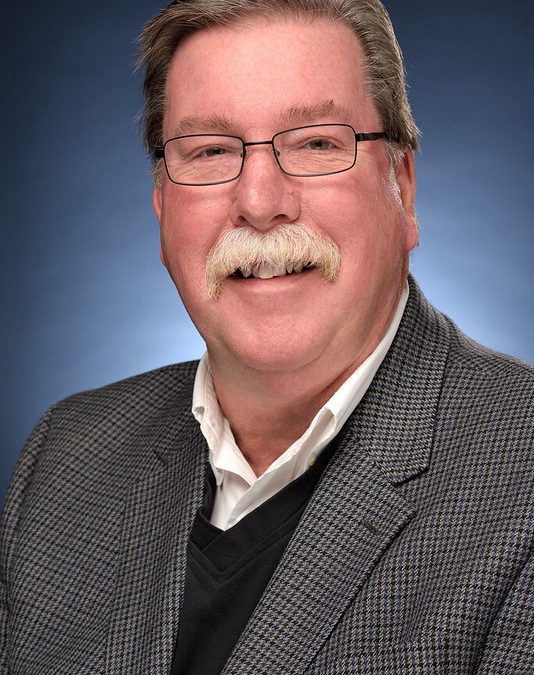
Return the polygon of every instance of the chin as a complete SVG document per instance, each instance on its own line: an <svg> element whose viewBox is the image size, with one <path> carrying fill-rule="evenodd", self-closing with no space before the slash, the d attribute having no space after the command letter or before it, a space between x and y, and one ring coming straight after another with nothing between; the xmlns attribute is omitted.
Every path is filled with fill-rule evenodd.
<svg viewBox="0 0 534 675"><path fill-rule="evenodd" d="M308 336L298 336L292 335L290 340L287 334L278 339L272 334L249 339L236 344L227 344L227 348L240 363L249 368L267 373L288 373L307 366L318 358L323 351L320 344L310 340Z"/></svg>

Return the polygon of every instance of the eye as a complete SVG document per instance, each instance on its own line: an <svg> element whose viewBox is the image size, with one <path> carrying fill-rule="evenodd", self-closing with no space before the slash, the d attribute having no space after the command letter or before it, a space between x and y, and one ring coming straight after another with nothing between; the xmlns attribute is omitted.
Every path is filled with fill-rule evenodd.
<svg viewBox="0 0 534 675"><path fill-rule="evenodd" d="M215 158L223 156L229 152L233 152L227 148L221 147L223 146L210 146L202 148L196 150L194 158Z"/></svg>
<svg viewBox="0 0 534 675"><path fill-rule="evenodd" d="M303 147L307 149L313 150L317 150L322 151L334 149L336 147L335 143L331 140L326 138L318 137L319 138L314 138L306 142Z"/></svg>

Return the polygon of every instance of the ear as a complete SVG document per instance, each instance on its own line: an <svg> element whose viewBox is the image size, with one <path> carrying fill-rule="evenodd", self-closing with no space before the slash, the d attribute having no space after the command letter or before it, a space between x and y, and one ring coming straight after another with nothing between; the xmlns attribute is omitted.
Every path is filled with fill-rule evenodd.
<svg viewBox="0 0 534 675"><path fill-rule="evenodd" d="M155 214L159 223L161 229L162 217L162 189L159 185L154 184L152 195L152 207ZM163 265L167 267L162 247L160 245L160 259Z"/></svg>
<svg viewBox="0 0 534 675"><path fill-rule="evenodd" d="M152 207L155 214L161 226L162 206L162 188L155 183L154 183L152 195Z"/></svg>
<svg viewBox="0 0 534 675"><path fill-rule="evenodd" d="M406 220L407 236L407 251L411 250L418 245L419 237L418 226L415 209L416 183L415 163L412 149L408 148L404 153L402 160L397 166L395 170L397 182L400 190L400 194Z"/></svg>

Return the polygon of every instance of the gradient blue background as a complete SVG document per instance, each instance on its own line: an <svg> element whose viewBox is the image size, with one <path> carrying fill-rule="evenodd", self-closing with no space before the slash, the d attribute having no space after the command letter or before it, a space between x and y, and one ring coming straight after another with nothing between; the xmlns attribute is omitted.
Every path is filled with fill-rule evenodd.
<svg viewBox="0 0 534 675"><path fill-rule="evenodd" d="M3 3L0 16L2 101L1 108L1 288L3 304L0 498L22 444L46 406L64 396L171 362L198 357L204 349L159 261L157 224L150 208L150 170L136 132L135 118L141 106L140 76L132 73L136 38L143 24L162 4L153 0L115 0L109 3L77 3L55 0L45 3ZM423 134L423 153L418 159L418 211L421 227L421 243L411 266L427 296L470 335L497 350L534 362L532 260L533 256L534 62L534 3L529 1L391 0L385 4L392 15L405 56L414 112Z"/></svg>

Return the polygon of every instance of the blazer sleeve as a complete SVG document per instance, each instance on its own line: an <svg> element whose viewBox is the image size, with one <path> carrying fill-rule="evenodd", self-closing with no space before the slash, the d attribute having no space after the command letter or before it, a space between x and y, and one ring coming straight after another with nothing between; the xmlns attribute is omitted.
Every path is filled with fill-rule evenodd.
<svg viewBox="0 0 534 675"><path fill-rule="evenodd" d="M532 675L534 671L534 558L532 554L504 601L488 635L476 675Z"/></svg>
<svg viewBox="0 0 534 675"><path fill-rule="evenodd" d="M10 624L13 619L9 593L10 571L13 567L18 525L21 517L23 517L25 500L29 490L34 470L39 456L45 443L49 428L53 408L50 408L42 417L24 446L12 477L6 499L0 530L0 674L9 673L10 653Z"/></svg>

